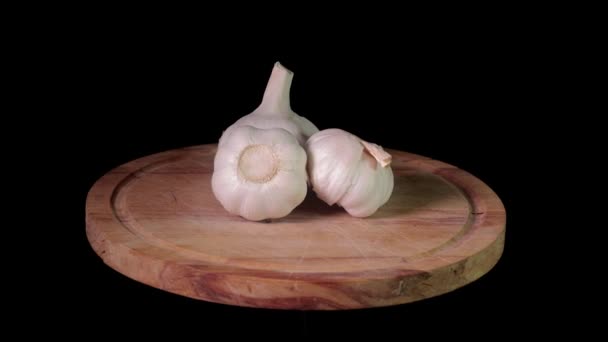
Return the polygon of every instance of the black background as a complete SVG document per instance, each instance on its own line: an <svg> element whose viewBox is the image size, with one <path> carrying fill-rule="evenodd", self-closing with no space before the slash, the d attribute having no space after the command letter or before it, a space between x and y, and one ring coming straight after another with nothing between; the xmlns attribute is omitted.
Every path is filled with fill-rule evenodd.
<svg viewBox="0 0 608 342"><path fill-rule="evenodd" d="M218 330L266 335L277 331L291 335L318 336L325 333L396 332L476 336L474 326L509 334L511 327L537 326L536 316L546 308L540 283L543 260L524 257L533 245L528 223L535 215L528 205L536 195L536 170L530 163L544 147L542 138L532 142L536 109L527 102L535 95L538 70L542 68L542 58L536 55L538 43L534 38L523 40L504 29L463 30L429 29L381 40L373 37L335 35L322 45L312 38L305 43L271 34L237 40L207 35L187 34L187 30L160 31L137 30L92 30L64 37L44 52L55 57L42 66L50 73L42 85L57 86L55 114L39 121L60 127L53 131L60 152L53 156L62 169L61 190L66 198L60 205L67 218L58 219L62 229L52 234L61 241L53 256L41 262L40 268L49 270L57 288L52 307L63 307L72 317L85 317L85 328L96 329L102 321L103 330L126 329L201 331ZM291 95L293 110L322 128L339 127L385 147L399 149L439 159L468 171L487 183L502 199L507 210L507 237L505 251L497 266L481 279L465 287L439 297L395 307L335 312L303 312L242 308L184 298L137 283L106 266L87 244L84 213L86 194L95 181L112 168L142 156L170 149L218 141L223 129L258 106L273 63L279 61L295 73Z"/></svg>

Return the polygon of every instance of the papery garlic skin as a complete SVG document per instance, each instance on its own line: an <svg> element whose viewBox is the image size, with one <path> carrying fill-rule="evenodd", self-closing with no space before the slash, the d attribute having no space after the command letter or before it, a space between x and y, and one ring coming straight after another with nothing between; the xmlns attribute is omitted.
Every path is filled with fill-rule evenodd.
<svg viewBox="0 0 608 342"><path fill-rule="evenodd" d="M222 138L223 144L219 146L214 159L214 169L212 177L212 190L216 198L228 212L252 221L283 217L287 215L304 200L307 192L307 181L306 169L307 155L294 136L284 129L259 129L249 126L239 126L225 132Z"/></svg>
<svg viewBox="0 0 608 342"><path fill-rule="evenodd" d="M353 134L340 129L327 129L317 133L310 137L305 146L308 157L307 168L309 177L313 190L320 199L330 205L337 204L341 206L351 215L357 217L366 217L373 214L390 199L394 186L394 178L390 164L390 155L379 146L362 140Z"/></svg>
<svg viewBox="0 0 608 342"><path fill-rule="evenodd" d="M234 124L227 128L226 133L235 127L244 126L250 126L262 129L281 128L292 134L303 147L309 137L320 130L307 119L297 114L291 109L289 95L293 77L293 73L278 62L276 62L272 70L271 75L267 84L261 104L251 113L237 120ZM219 145L223 144L223 139L220 139Z"/></svg>

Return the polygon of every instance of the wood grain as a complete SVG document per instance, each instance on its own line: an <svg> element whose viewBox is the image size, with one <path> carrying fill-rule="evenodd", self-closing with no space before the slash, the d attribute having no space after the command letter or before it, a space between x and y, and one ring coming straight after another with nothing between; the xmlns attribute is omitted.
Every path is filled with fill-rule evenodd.
<svg viewBox="0 0 608 342"><path fill-rule="evenodd" d="M304 203L286 217L269 223L248 221L227 213L212 195L210 182L216 145L201 145L147 156L116 168L97 181L89 192L86 205L87 236L93 248L106 264L125 275L148 285L181 295L208 301L243 306L286 309L348 309L395 305L443 294L478 279L495 265L503 251L506 216L501 200L487 185L467 172L445 163L405 152L387 149L393 156L392 166L395 176L395 189L390 201L374 215L364 219L351 217L342 208L326 206L310 190Z"/></svg>

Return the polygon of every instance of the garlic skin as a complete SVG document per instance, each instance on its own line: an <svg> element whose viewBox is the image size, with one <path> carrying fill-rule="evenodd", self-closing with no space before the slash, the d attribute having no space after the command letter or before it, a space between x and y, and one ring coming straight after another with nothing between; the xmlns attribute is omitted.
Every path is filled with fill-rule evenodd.
<svg viewBox="0 0 608 342"><path fill-rule="evenodd" d="M391 156L378 145L364 141L352 134L340 129L327 129L317 133L310 137L305 146L308 157L307 170L313 190L320 199L330 205L337 204L341 206L351 215L357 217L367 217L373 214L390 199L394 186L394 177L390 166Z"/></svg>
<svg viewBox="0 0 608 342"><path fill-rule="evenodd" d="M306 168L307 156L305 151L295 138L288 131L279 128L271 129L260 129L249 126L239 126L225 132L222 137L223 143L217 150L214 161L214 169L212 177L212 190L216 198L228 212L253 221L283 217L287 215L304 200L307 192L307 179Z"/></svg>
<svg viewBox="0 0 608 342"><path fill-rule="evenodd" d="M291 108L289 95L294 73L276 61L273 68L263 96L261 104L251 113L242 117L232 125L226 129L226 133L235 127L244 126L250 126L262 129L281 128L292 134L302 146L306 143L307 139L320 130L307 119L295 113ZM223 144L223 139L220 139L219 145Z"/></svg>

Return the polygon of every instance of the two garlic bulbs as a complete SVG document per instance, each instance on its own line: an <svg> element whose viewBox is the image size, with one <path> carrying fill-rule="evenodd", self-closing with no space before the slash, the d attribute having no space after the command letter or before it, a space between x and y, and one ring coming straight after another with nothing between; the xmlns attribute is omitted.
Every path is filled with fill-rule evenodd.
<svg viewBox="0 0 608 342"><path fill-rule="evenodd" d="M339 204L351 215L357 217L366 217L371 215L387 202L393 191L393 175L390 166L391 157L379 146L362 140L350 133L339 129L329 129L321 131L307 119L296 114L290 107L289 94L293 73L277 62L274 66L261 103L257 109L237 121L223 132L214 161L214 171L212 177L212 189L216 198L228 212L255 221L286 216L304 200L309 182L318 197L330 205Z"/></svg>

